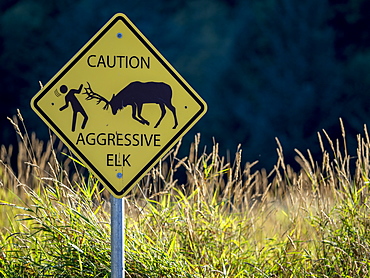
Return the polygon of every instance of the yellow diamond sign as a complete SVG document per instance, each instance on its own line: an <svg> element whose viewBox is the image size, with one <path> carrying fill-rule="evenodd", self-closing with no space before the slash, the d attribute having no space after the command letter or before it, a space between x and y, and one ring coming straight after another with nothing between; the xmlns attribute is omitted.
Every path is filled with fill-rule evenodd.
<svg viewBox="0 0 370 278"><path fill-rule="evenodd" d="M116 14L33 98L31 102L32 108L42 119L74 153L99 179L114 196L120 198L125 196L130 190L163 156L205 113L207 105L124 14Z"/></svg>

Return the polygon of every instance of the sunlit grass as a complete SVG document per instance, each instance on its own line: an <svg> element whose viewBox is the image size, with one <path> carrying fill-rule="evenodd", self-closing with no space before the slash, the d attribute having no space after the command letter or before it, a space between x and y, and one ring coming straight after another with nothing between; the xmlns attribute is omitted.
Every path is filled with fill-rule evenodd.
<svg viewBox="0 0 370 278"><path fill-rule="evenodd" d="M126 222L126 277L368 277L370 260L369 159L370 141L365 127L363 135L358 135L358 152L354 155L347 154L344 126L342 139L333 142L325 132L320 133L318 142L322 147L322 157L314 159L309 151L302 153L298 150L296 159L302 169L297 172L284 162L283 149L277 139L278 160L273 171L258 170L258 163L241 164L241 150L237 149L234 160L228 161L219 155L217 143L209 152L199 150L199 135L195 139L187 157L178 158L179 145L144 178L125 200ZM13 122L20 138L17 174L10 165L11 149L1 148L0 187L0 277L110 277L110 206L108 193L98 185L98 181L79 165L62 145L53 143L53 137L45 146L33 136L21 131L15 117ZM180 171L187 176L187 184L179 184L177 180Z"/></svg>

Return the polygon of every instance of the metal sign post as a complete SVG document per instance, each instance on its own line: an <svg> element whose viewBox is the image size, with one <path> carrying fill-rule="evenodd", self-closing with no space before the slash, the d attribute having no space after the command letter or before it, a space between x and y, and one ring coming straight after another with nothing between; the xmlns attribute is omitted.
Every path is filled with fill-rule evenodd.
<svg viewBox="0 0 370 278"><path fill-rule="evenodd" d="M111 278L125 278L125 265L124 252L125 230L124 204L123 202L124 198L120 199L114 197L112 194L110 198L111 206Z"/></svg>

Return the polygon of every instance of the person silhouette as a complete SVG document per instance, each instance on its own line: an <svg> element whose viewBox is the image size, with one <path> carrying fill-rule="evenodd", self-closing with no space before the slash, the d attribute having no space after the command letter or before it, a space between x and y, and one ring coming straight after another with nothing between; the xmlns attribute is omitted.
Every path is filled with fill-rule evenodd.
<svg viewBox="0 0 370 278"><path fill-rule="evenodd" d="M58 109L62 111L69 107L69 103L70 103L73 111L72 126L72 132L76 131L75 130L77 118L77 113L81 113L84 118L81 128L84 129L88 120L88 116L79 101L76 96L76 94L80 94L83 87L82 83L79 88L80 89L70 89L68 92L68 88L65 84L60 86L60 91L62 94L66 94L65 99L66 104Z"/></svg>

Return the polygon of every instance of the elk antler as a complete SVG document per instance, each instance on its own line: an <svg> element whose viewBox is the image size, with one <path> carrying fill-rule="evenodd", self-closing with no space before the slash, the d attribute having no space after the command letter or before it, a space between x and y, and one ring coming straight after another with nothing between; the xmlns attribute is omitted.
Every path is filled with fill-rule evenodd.
<svg viewBox="0 0 370 278"><path fill-rule="evenodd" d="M82 93L87 95L86 100L98 99L97 100L97 104L98 104L103 101L104 102L106 103L103 109L106 110L108 109L109 105L109 101L107 99L100 95L92 91L92 90L91 86L89 82L87 82L88 86L87 88L85 87L84 86L85 91L86 92Z"/></svg>

